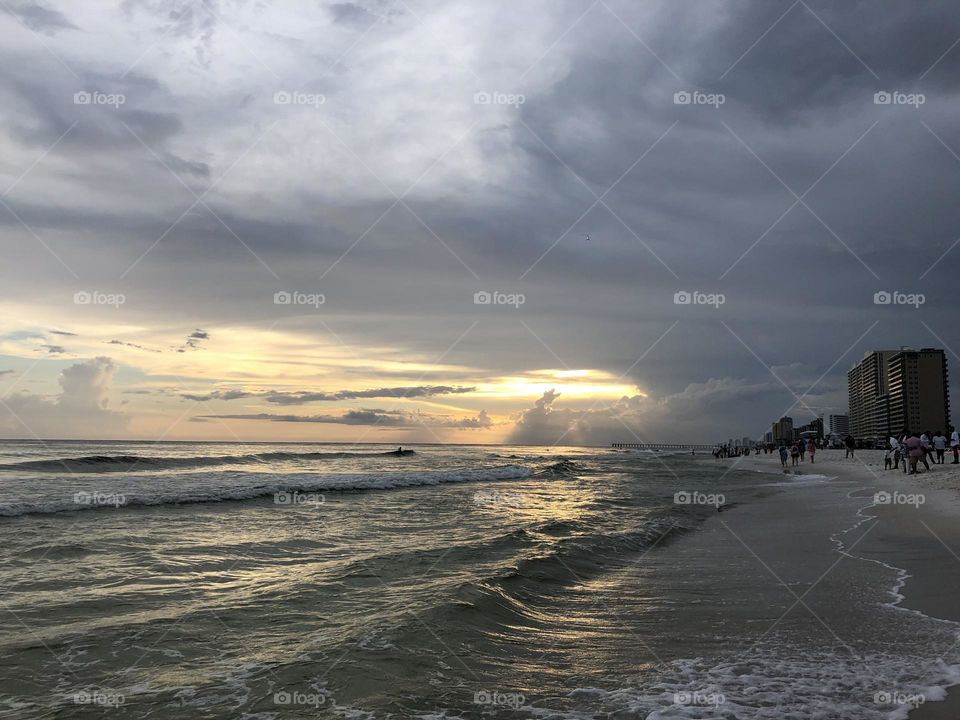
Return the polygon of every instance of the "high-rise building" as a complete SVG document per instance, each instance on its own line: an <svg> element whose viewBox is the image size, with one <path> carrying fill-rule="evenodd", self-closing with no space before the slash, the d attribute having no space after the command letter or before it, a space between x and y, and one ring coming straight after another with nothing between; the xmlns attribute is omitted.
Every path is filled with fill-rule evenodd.
<svg viewBox="0 0 960 720"><path fill-rule="evenodd" d="M793 421L791 417L783 417L772 425L772 431L773 442L777 444L790 443L793 441Z"/></svg>
<svg viewBox="0 0 960 720"><path fill-rule="evenodd" d="M891 432L900 432L906 430L919 432L928 431L947 431L950 423L949 392L946 357L942 349L925 348L920 350L903 350L895 355L889 363L890 411Z"/></svg>
<svg viewBox="0 0 960 720"><path fill-rule="evenodd" d="M946 358L943 350L927 348L919 350L903 348L899 350L874 351L866 353L863 359L848 372L849 418L849 433L858 439L879 440L903 431L946 430L950 419Z"/></svg>
<svg viewBox="0 0 960 720"><path fill-rule="evenodd" d="M792 432L794 441L813 437L817 439L822 438L824 434L823 417L817 417L808 424L792 428Z"/></svg>
<svg viewBox="0 0 960 720"><path fill-rule="evenodd" d="M838 435L842 437L846 436L849 432L849 417L845 414L830 414L825 418L824 425L824 430L827 435Z"/></svg>
<svg viewBox="0 0 960 720"><path fill-rule="evenodd" d="M865 354L862 360L848 372L849 424L849 433L858 439L887 437L889 428L888 361L898 351L873 351Z"/></svg>

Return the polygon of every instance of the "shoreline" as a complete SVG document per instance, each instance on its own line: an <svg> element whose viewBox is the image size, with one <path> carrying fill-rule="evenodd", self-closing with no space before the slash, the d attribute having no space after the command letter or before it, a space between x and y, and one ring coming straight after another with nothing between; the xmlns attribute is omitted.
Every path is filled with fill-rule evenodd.
<svg viewBox="0 0 960 720"><path fill-rule="evenodd" d="M772 473L824 474L832 478L862 483L864 490L924 498L921 504L877 504L869 494L864 496L864 505L858 512L864 522L877 517L874 533L849 553L841 540L836 551L862 561L877 562L904 573L899 583L890 589L892 598L889 604L905 612L916 612L928 617L960 624L960 605L954 601L960 594L960 465L952 465L949 460L918 475L908 475L899 470L884 470L882 450L861 450L853 460L843 458L842 451L818 451L815 463L804 462L796 467L781 468L777 455L754 455L732 459L737 468ZM960 676L954 683L946 686L946 692L934 690L924 703L909 711L909 720L957 720L960 716ZM891 556L890 547L898 548Z"/></svg>

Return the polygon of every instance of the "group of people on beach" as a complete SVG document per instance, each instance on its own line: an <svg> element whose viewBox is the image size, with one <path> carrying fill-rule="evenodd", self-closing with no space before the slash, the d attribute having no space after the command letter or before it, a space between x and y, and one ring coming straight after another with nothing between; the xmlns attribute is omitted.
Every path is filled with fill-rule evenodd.
<svg viewBox="0 0 960 720"><path fill-rule="evenodd" d="M731 446L725 443L725 444L715 446L712 451L712 453L715 459L739 457L750 455L751 451L749 447L739 446L740 445Z"/></svg>
<svg viewBox="0 0 960 720"><path fill-rule="evenodd" d="M815 462L815 454L817 450L817 444L812 438L805 441L801 440L792 444L789 448L785 444L781 444L778 450L782 466L786 469L788 458L791 462L791 466L797 466L804 461L805 456L809 456L809 461L811 464Z"/></svg>
<svg viewBox="0 0 960 720"><path fill-rule="evenodd" d="M960 433L951 426L949 441L942 431L917 433L906 432L899 436L890 436L889 447L885 455L885 469L898 469L902 461L904 473L915 474L919 473L919 463L923 463L926 470L931 470L928 458L933 457L934 464L944 464L948 442L953 455L952 464L960 464Z"/></svg>

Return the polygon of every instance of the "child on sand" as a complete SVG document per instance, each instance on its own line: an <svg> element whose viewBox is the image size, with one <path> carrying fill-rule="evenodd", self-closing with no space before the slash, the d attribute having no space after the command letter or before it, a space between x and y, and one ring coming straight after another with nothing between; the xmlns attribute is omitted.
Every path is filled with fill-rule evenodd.
<svg viewBox="0 0 960 720"><path fill-rule="evenodd" d="M779 453L781 461L782 467L785 468L787 467L787 461L789 453L785 445L781 445L779 449Z"/></svg>

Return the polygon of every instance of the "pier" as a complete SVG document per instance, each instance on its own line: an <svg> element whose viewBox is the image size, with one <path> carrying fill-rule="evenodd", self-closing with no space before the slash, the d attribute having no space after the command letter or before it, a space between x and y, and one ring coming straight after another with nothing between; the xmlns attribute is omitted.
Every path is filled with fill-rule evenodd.
<svg viewBox="0 0 960 720"><path fill-rule="evenodd" d="M662 450L680 450L685 449L698 450L712 450L715 445L693 444L650 443L612 443L611 447L617 449L639 449Z"/></svg>

